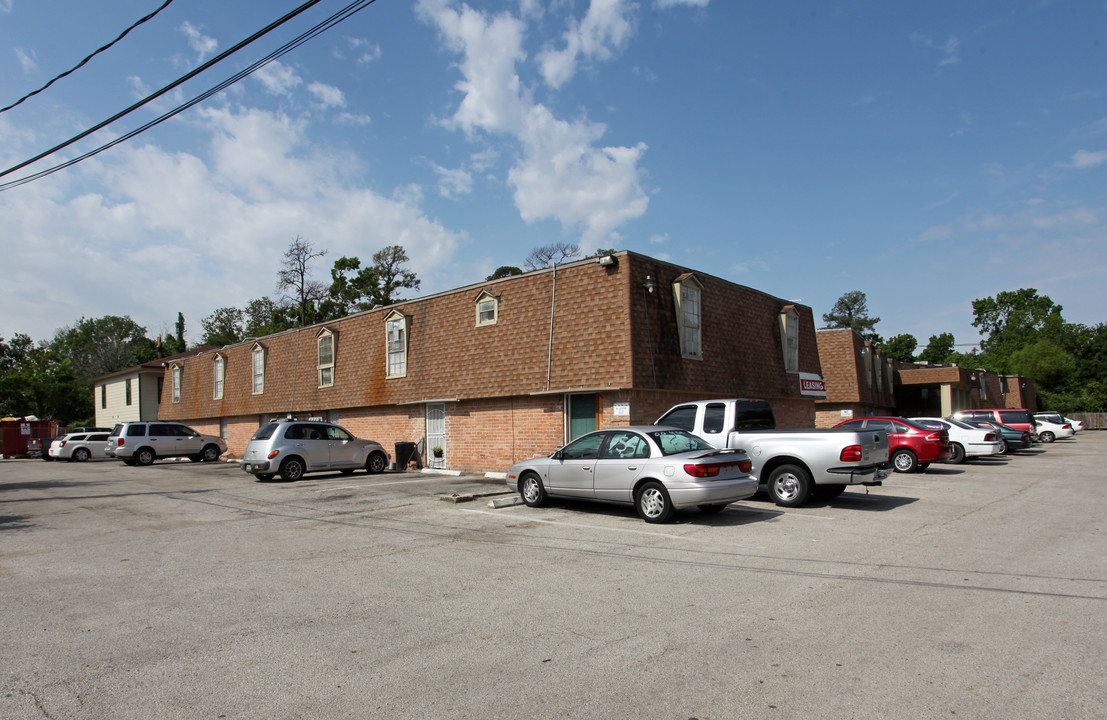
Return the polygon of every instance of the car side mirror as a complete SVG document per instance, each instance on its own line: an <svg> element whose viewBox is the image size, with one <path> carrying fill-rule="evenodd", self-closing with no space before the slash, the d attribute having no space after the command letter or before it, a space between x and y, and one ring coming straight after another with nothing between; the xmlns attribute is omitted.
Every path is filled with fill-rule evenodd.
<svg viewBox="0 0 1107 720"><path fill-rule="evenodd" d="M552 459L559 460L559 461L564 459L564 454L562 450L558 450L552 455Z"/></svg>

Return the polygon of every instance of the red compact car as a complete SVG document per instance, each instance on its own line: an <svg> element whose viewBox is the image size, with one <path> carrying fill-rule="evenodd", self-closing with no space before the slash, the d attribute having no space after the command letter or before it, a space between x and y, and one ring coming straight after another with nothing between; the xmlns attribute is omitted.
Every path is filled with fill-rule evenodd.
<svg viewBox="0 0 1107 720"><path fill-rule="evenodd" d="M841 422L835 427L857 430L881 430L887 432L889 444L889 460L897 472L913 472L925 469L931 462L944 461L951 457L952 451L946 430L928 428L901 417L866 417Z"/></svg>

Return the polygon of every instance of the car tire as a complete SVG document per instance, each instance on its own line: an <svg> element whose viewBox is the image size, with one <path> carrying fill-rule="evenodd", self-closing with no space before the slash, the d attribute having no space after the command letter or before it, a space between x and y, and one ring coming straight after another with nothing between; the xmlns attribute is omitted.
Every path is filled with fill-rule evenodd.
<svg viewBox="0 0 1107 720"><path fill-rule="evenodd" d="M541 507L546 504L547 494L539 477L533 473L526 473L519 479L519 489L520 495L524 503L529 507Z"/></svg>
<svg viewBox="0 0 1107 720"><path fill-rule="evenodd" d="M203 462L213 462L217 461L222 452L218 446L214 444L207 444L202 451L201 458Z"/></svg>
<svg viewBox="0 0 1107 720"><path fill-rule="evenodd" d="M947 462L951 464L960 464L964 462L965 458L965 451L963 446L959 443L951 443L951 454Z"/></svg>
<svg viewBox="0 0 1107 720"><path fill-rule="evenodd" d="M654 481L644 483L635 496L635 506L640 517L648 523L664 523L670 520L673 514L672 503L667 491L661 483Z"/></svg>
<svg viewBox="0 0 1107 720"><path fill-rule="evenodd" d="M773 501L778 505L786 507L797 507L803 505L810 498L813 483L809 472L801 466L789 464L779 466L772 471L767 482L769 494Z"/></svg>
<svg viewBox="0 0 1107 720"><path fill-rule="evenodd" d="M892 455L890 460L896 472L908 473L915 472L919 469L917 458L914 453L909 450L903 449L898 449Z"/></svg>
<svg viewBox="0 0 1107 720"><path fill-rule="evenodd" d="M280 467L279 473L283 480L290 482L297 481L302 478L305 473L305 466L303 461L297 457L291 457L284 460Z"/></svg>
<svg viewBox="0 0 1107 720"><path fill-rule="evenodd" d="M1006 440L1001 440L1002 444L1001 448L1000 455L1005 455L1009 454L1011 450L1010 446Z"/></svg>
<svg viewBox="0 0 1107 720"><path fill-rule="evenodd" d="M72 460L76 462L85 462L89 460L91 456L90 451L85 448L77 448L73 453Z"/></svg>
<svg viewBox="0 0 1107 720"><path fill-rule="evenodd" d="M814 492L815 496L824 500L831 500L841 495L845 490L847 486L844 484L830 484L826 485L815 485Z"/></svg>
<svg viewBox="0 0 1107 720"><path fill-rule="evenodd" d="M729 505L725 504L704 504L697 507L703 514L717 514L724 510Z"/></svg>
<svg viewBox="0 0 1107 720"><path fill-rule="evenodd" d="M1053 443L1056 438L1054 433L1050 431L1044 431L1039 434L1039 438L1041 442L1046 443Z"/></svg>
<svg viewBox="0 0 1107 720"><path fill-rule="evenodd" d="M370 474L378 474L384 472L387 466L387 457L381 452L377 451L370 454L366 461L365 470Z"/></svg>
<svg viewBox="0 0 1107 720"><path fill-rule="evenodd" d="M151 448L141 448L136 451L133 458L136 465L149 466L156 460L156 454Z"/></svg>

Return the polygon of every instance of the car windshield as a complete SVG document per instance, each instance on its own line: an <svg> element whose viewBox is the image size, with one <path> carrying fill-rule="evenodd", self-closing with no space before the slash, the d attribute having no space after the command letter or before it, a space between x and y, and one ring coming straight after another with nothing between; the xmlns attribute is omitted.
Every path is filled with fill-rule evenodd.
<svg viewBox="0 0 1107 720"><path fill-rule="evenodd" d="M713 446L701 439L682 430L659 430L648 434L660 448L663 455L669 455L698 450L714 450Z"/></svg>
<svg viewBox="0 0 1107 720"><path fill-rule="evenodd" d="M944 421L963 429L973 429L971 425L962 421L953 419L948 418Z"/></svg>

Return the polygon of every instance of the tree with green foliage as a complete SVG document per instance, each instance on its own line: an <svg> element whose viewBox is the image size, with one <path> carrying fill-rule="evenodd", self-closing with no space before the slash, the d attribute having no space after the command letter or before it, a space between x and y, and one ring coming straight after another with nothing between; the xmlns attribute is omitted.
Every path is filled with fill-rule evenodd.
<svg viewBox="0 0 1107 720"><path fill-rule="evenodd" d="M201 320L202 336L201 345L216 345L223 346L230 345L240 342L244 336L245 318L246 314L243 310L233 307L223 307L217 309L210 315Z"/></svg>
<svg viewBox="0 0 1107 720"><path fill-rule="evenodd" d="M285 331L296 326L297 308L290 304L277 302L268 297L261 297L249 301L244 311L245 325L243 329L243 339L260 337Z"/></svg>
<svg viewBox="0 0 1107 720"><path fill-rule="evenodd" d="M927 346L918 356L918 360L928 362L932 364L947 364L951 362L951 358L954 354L955 342L955 338L953 333L945 332L938 335L930 337Z"/></svg>
<svg viewBox="0 0 1107 720"><path fill-rule="evenodd" d="M376 273L378 282L375 290L370 296L371 307L380 307L403 301L395 295L396 291L402 288L418 290L421 283L414 272L402 267L409 259L402 246L394 245L383 248L372 256L373 268Z"/></svg>
<svg viewBox="0 0 1107 720"><path fill-rule="evenodd" d="M93 319L81 318L76 324L59 329L50 345L50 349L57 353L59 358L69 360L77 377L86 380L132 366L143 360L151 359L153 344L146 336L146 329L135 322L128 316L109 316Z"/></svg>
<svg viewBox="0 0 1107 720"><path fill-rule="evenodd" d="M867 298L863 291L850 291L841 296L837 301L829 313L822 314L823 320L827 323L826 328L850 328L870 340L874 334L874 325L881 321L879 317L875 318L868 317Z"/></svg>
<svg viewBox="0 0 1107 720"><path fill-rule="evenodd" d="M44 419L55 420L64 425L91 422L93 415L92 392L88 383L77 378L70 360L61 357L47 343L36 345L28 335L16 334L10 343L0 342L0 365L3 371L0 375L0 414L18 416L33 415Z"/></svg>
<svg viewBox="0 0 1107 720"><path fill-rule="evenodd" d="M972 301L974 317L973 324L984 338L981 342L982 352L998 361L997 371L1007 371L1004 362L1012 353L1042 337L1058 340L1063 331L1062 306L1054 304L1048 296L1039 296L1036 289L1030 288L1009 292L1001 292L994 296Z"/></svg>
<svg viewBox="0 0 1107 720"><path fill-rule="evenodd" d="M487 281L497 280L505 277L514 276L523 274L523 270L515 266L499 266L490 276L486 277Z"/></svg>
<svg viewBox="0 0 1107 720"><path fill-rule="evenodd" d="M918 343L916 338L909 334L901 334L895 336L884 342L878 344L879 348L885 356L897 361L906 363L914 361L914 353L917 348Z"/></svg>

